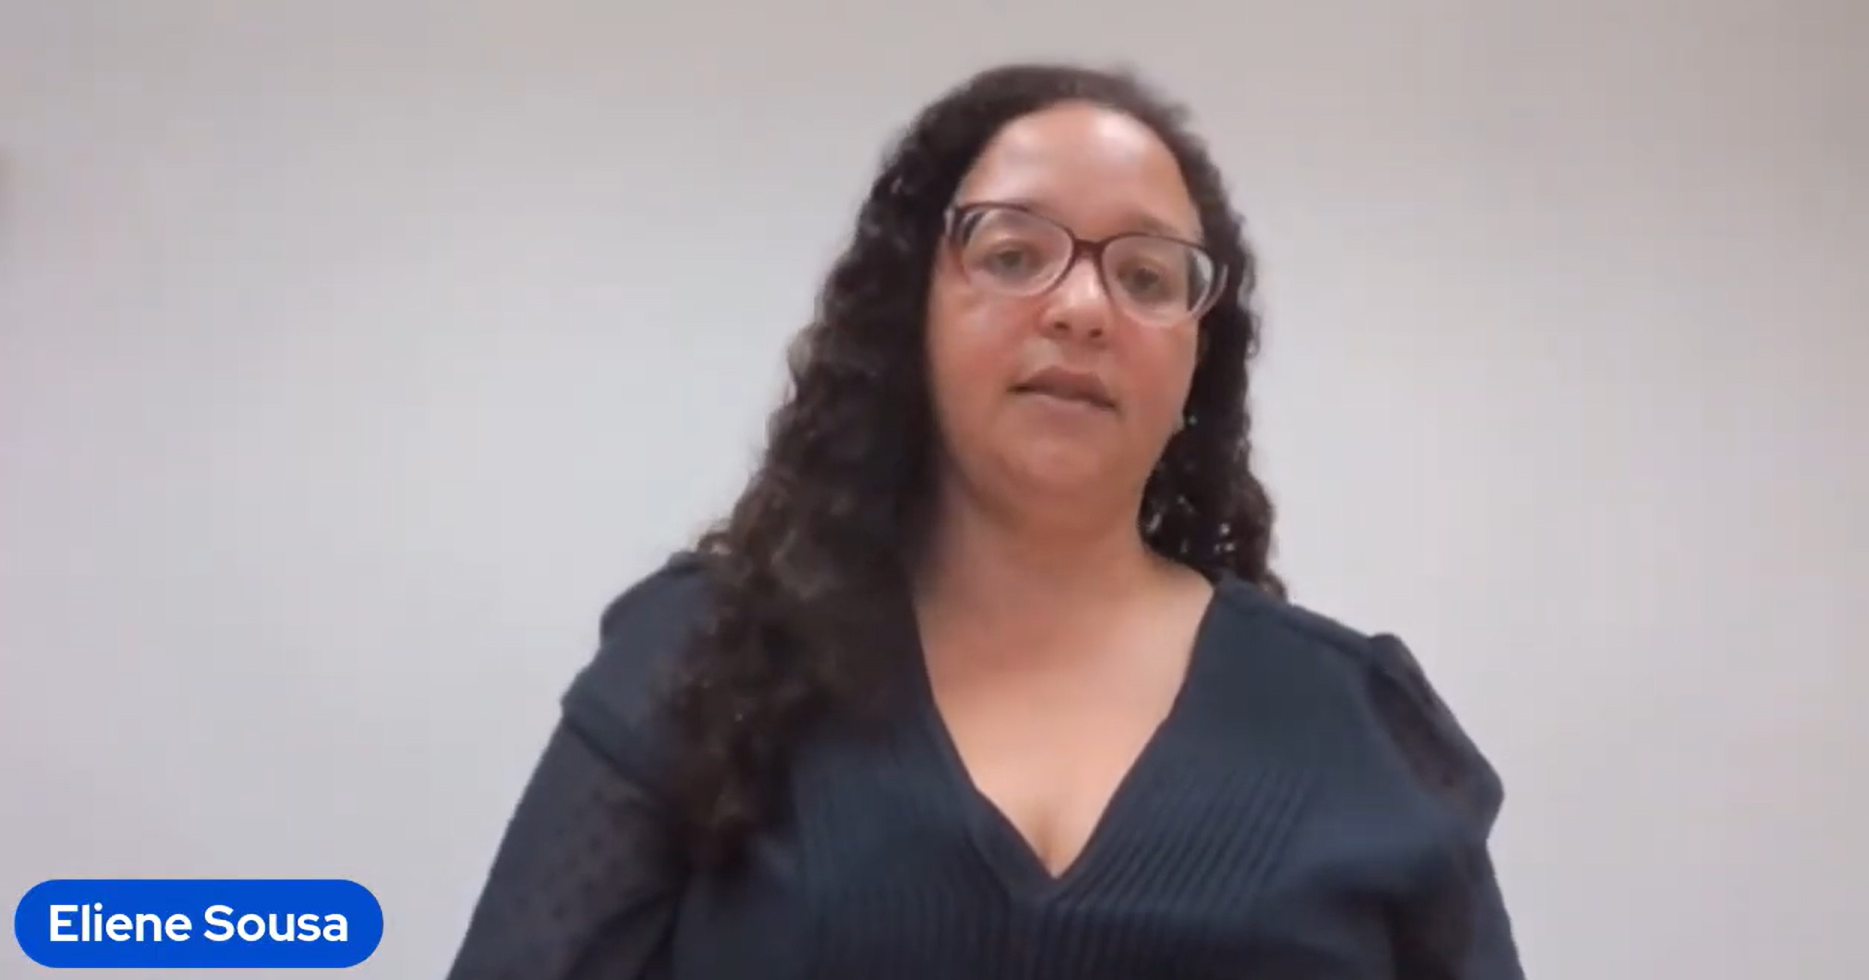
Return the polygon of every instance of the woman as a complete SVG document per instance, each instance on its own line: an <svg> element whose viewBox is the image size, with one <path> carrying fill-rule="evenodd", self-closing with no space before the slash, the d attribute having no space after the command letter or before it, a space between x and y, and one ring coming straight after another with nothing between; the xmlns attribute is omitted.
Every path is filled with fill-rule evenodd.
<svg viewBox="0 0 1869 980"><path fill-rule="evenodd" d="M1253 263L1215 167L1172 109L1130 78L1063 67L1012 66L982 73L922 112L881 171L793 358L793 389L772 420L767 455L731 515L693 549L632 587L604 613L599 651L566 693L561 722L518 806L453 969L456 980L673 977L712 980L989 980L993 978L1514 978L1522 975L1485 846L1501 786L1395 637L1364 635L1287 604L1268 562L1273 508L1250 467L1246 364L1257 343Z"/></svg>

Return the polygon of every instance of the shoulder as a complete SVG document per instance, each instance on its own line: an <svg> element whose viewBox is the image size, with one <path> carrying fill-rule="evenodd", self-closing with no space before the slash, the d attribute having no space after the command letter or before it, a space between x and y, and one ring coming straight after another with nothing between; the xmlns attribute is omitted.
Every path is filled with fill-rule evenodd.
<svg viewBox="0 0 1869 980"><path fill-rule="evenodd" d="M1303 673L1317 687L1327 689L1359 719L1366 719L1379 743L1378 750L1405 769L1410 780L1449 808L1468 828L1484 835L1496 819L1503 802L1503 783L1495 768L1440 695L1407 642L1393 633L1361 631L1322 613L1270 595L1242 582L1223 583L1220 595L1239 621L1247 624L1254 642L1264 655L1284 661L1288 674Z"/></svg>
<svg viewBox="0 0 1869 980"><path fill-rule="evenodd" d="M614 760L634 767L644 765L645 742L691 637L705 615L710 593L708 576L699 556L683 551L633 583L606 604L598 620L598 638L594 656L576 673L562 699L565 718Z"/></svg>

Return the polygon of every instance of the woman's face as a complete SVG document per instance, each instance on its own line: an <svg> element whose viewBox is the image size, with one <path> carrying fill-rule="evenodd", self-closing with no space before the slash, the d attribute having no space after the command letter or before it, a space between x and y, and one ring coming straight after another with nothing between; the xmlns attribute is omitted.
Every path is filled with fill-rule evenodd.
<svg viewBox="0 0 1869 980"><path fill-rule="evenodd" d="M950 464L969 485L985 485L998 494L1035 494L1044 504L1133 501L1180 423L1198 354L1198 316L1177 308L1203 272L1182 267L1206 254L1181 249L1171 239L1200 242L1199 217L1174 156L1148 127L1121 112L1070 102L1014 120L992 140L957 190L957 232L939 252L929 299L927 340L935 411ZM1071 236L1093 243L1121 235L1101 264L1083 250L1068 266Z"/></svg>

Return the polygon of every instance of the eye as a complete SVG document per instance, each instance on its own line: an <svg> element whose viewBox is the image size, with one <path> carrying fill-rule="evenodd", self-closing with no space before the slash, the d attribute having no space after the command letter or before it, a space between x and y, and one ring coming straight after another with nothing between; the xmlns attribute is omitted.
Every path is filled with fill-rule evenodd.
<svg viewBox="0 0 1869 980"><path fill-rule="evenodd" d="M1132 263L1121 272L1120 280L1125 290L1134 298L1146 300L1162 299L1169 290L1170 277L1162 270L1152 265Z"/></svg>
<svg viewBox="0 0 1869 980"><path fill-rule="evenodd" d="M1028 246L1014 243L995 246L982 257L980 264L984 270L1003 275L1019 273L1034 264L1033 250Z"/></svg>
<svg viewBox="0 0 1869 980"><path fill-rule="evenodd" d="M1024 237L996 236L991 239L979 241L969 247L966 261L973 273L986 276L1008 285L1024 285L1045 275L1050 261L1050 256L1041 244Z"/></svg>
<svg viewBox="0 0 1869 980"><path fill-rule="evenodd" d="M1188 307L1195 301L1200 284L1206 277L1201 252L1186 243L1156 236L1135 236L1120 241L1107 255L1107 273L1122 297L1134 306L1146 307L1152 312L1170 314Z"/></svg>

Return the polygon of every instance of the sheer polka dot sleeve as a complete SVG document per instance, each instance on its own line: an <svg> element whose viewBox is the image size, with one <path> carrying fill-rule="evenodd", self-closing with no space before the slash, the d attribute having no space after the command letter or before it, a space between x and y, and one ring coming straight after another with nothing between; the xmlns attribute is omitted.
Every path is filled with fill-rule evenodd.
<svg viewBox="0 0 1869 980"><path fill-rule="evenodd" d="M672 920L675 878L664 868L657 836L658 815L641 790L569 723L562 723L552 735L507 828L449 976L450 980L627 980L654 977Z"/></svg>
<svg viewBox="0 0 1869 980"><path fill-rule="evenodd" d="M667 834L671 819L657 791L654 708L663 682L703 604L703 582L694 563L677 561L634 586L611 604L602 616L600 649L567 690L561 716L506 828L449 976L450 980L633 980L665 976L666 950L683 881L673 864Z"/></svg>
<svg viewBox="0 0 1869 980"><path fill-rule="evenodd" d="M1449 845L1445 867L1397 917L1395 941L1399 976L1429 980L1520 980L1524 977L1507 912L1488 849L1488 839L1503 802L1503 785L1499 776L1438 695L1408 647L1393 635L1378 635L1371 642L1371 694L1376 710L1420 786L1438 800L1448 815Z"/></svg>

